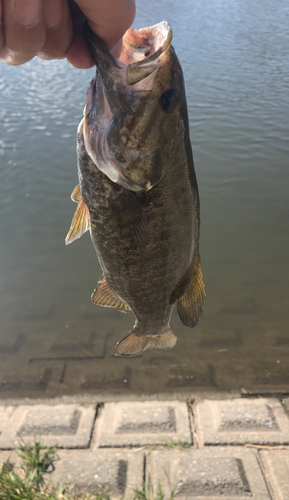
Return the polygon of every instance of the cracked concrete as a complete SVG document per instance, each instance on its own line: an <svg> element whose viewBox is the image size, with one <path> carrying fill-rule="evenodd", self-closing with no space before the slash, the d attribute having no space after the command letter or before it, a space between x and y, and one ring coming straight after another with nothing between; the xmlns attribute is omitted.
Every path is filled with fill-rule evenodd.
<svg viewBox="0 0 289 500"><path fill-rule="evenodd" d="M55 485L63 484L81 491L100 492L104 490L113 498L132 498L136 489L142 489L145 481L150 481L156 493L159 482L166 497L173 490L180 500L187 498L198 500L249 500L289 500L289 434L288 399L281 401L273 397L262 398L258 397L242 398L240 394L197 395L193 403L178 398L172 399L158 398L100 402L76 399L62 400L30 401L26 399L24 404L16 400L2 401L0 407L0 462L9 459L17 465L18 459L15 451L22 438L27 444L39 439L43 447L58 445L58 459L55 463L55 469L48 477Z"/></svg>

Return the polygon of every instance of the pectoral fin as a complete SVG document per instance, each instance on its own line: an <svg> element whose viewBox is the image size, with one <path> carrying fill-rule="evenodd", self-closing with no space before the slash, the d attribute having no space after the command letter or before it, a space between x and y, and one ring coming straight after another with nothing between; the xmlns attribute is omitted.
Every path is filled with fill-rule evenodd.
<svg viewBox="0 0 289 500"><path fill-rule="evenodd" d="M71 195L71 200L78 203L80 201L81 193L80 185L78 184L74 189Z"/></svg>
<svg viewBox="0 0 289 500"><path fill-rule="evenodd" d="M190 327L194 327L197 323L202 313L204 305L205 297L205 292L202 273L200 261L199 254L197 253L194 259L193 265L190 271L189 281L186 286L184 293L180 297L177 302L177 308L179 316L181 320L184 325Z"/></svg>
<svg viewBox="0 0 289 500"><path fill-rule="evenodd" d="M83 233L90 229L90 216L88 208L83 198L80 196L77 208L72 221L70 229L66 237L65 241L66 245L70 244L76 239L81 237Z"/></svg>
<svg viewBox="0 0 289 500"><path fill-rule="evenodd" d="M134 195L128 191L126 191L121 198L121 211L118 206L115 206L113 210L115 219L115 223L119 233L119 237L123 240L129 240L134 247L145 246L149 240L148 223L145 214L141 205Z"/></svg>
<svg viewBox="0 0 289 500"><path fill-rule="evenodd" d="M128 305L126 304L112 291L107 282L104 275L99 282L98 286L95 290L91 297L92 301L96 304L102 306L115 308L123 312L128 312L130 309Z"/></svg>

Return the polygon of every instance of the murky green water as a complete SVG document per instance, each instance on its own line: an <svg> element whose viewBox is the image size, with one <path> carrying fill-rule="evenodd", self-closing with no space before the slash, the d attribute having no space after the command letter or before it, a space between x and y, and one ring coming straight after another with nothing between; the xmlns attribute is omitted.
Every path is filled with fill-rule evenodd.
<svg viewBox="0 0 289 500"><path fill-rule="evenodd" d="M133 327L133 316L92 305L90 296L101 274L88 233L67 248L63 243L75 208L69 196L77 181L75 145L75 132L82 115L87 85L94 71L76 71L64 61L44 62L36 59L17 69L0 63L0 396L51 396L76 393L151 393L205 389L289 390L288 229L289 133L289 6L286 0L265 1L227 0L171 2L172 1L146 2L138 2L137 27L149 25L164 19L170 20L174 30L173 42L184 69L190 118L191 136L201 198L201 255L207 294L206 306L200 324L193 330L183 327L175 313L171 323L179 341L172 351L150 351L130 360L113 357L114 345Z"/></svg>

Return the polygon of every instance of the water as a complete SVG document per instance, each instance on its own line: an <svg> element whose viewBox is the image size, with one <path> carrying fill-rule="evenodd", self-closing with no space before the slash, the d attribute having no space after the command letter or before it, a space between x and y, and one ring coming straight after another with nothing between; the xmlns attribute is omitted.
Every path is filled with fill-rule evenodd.
<svg viewBox="0 0 289 500"><path fill-rule="evenodd" d="M63 61L45 62L36 59L18 68L0 65L0 396L52 396L77 393L152 393L178 391L245 389L259 391L289 389L288 233L289 73L289 5L285 0L268 1L228 0L170 2L139 2L135 27L146 26L167 18L174 28L173 43L181 61L185 76L193 150L201 197L201 254L207 297L203 318L194 330L184 328L174 312L172 325L179 341L172 351L148 351L138 358L126 359L113 357L114 345L133 327L133 316L94 306L89 299L101 273L88 233L68 247L63 244L76 206L68 199L77 181L75 143L75 132L82 115L87 85L94 72L76 70Z"/></svg>

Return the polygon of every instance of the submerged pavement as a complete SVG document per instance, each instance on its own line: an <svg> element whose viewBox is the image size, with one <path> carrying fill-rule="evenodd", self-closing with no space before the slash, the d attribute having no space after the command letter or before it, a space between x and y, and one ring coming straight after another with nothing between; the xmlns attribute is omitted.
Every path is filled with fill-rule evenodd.
<svg viewBox="0 0 289 500"><path fill-rule="evenodd" d="M289 500L289 398L242 397L238 394L216 394L198 395L191 401L164 398L99 402L76 398L64 398L57 400L21 400L0 401L0 462L9 459L17 465L18 459L15 450L21 442L32 443L39 439L43 447L58 445L57 456L53 471L46 477L56 485L62 484L75 487L77 491L106 491L113 498L133 498L136 489L143 489L145 483L150 482L156 495L159 483L166 498L173 492L178 499L211 500L271 500Z"/></svg>

